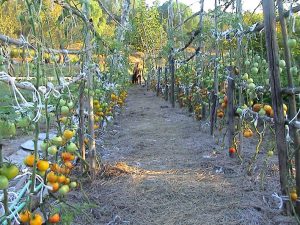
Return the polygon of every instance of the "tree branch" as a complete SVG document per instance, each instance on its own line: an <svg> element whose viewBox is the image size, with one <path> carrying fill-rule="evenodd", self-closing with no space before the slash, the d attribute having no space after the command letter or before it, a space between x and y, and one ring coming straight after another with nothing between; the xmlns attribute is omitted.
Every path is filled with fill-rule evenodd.
<svg viewBox="0 0 300 225"><path fill-rule="evenodd" d="M118 20L117 20L113 14L108 11L108 10L100 0L97 0L98 3L101 9L114 21L119 25L117 26L121 26L122 28L122 26Z"/></svg>

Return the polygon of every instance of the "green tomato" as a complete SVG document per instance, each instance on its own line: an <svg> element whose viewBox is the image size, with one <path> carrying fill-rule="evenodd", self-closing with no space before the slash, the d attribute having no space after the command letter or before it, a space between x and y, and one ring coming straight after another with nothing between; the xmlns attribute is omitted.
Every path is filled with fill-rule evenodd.
<svg viewBox="0 0 300 225"><path fill-rule="evenodd" d="M71 153L73 153L78 149L75 143L71 142L67 147L66 150Z"/></svg>
<svg viewBox="0 0 300 225"><path fill-rule="evenodd" d="M70 108L68 109L72 109L74 107L74 103L71 101L67 103L67 106Z"/></svg>
<svg viewBox="0 0 300 225"><path fill-rule="evenodd" d="M57 136L53 138L52 137L51 143L54 145L58 146L62 146L63 140L61 136Z"/></svg>
<svg viewBox="0 0 300 225"><path fill-rule="evenodd" d="M45 152L46 151L48 151L46 150L50 147L49 146L48 142L44 140L40 145L41 150Z"/></svg>
<svg viewBox="0 0 300 225"><path fill-rule="evenodd" d="M260 61L261 58L258 54L257 56L256 54L255 59L257 62Z"/></svg>
<svg viewBox="0 0 300 225"><path fill-rule="evenodd" d="M297 46L297 42L296 39L289 39L287 45L288 43L289 48L291 48L291 49L296 47Z"/></svg>
<svg viewBox="0 0 300 225"><path fill-rule="evenodd" d="M279 67L282 68L286 66L286 64L285 60L280 60L279 63Z"/></svg>
<svg viewBox="0 0 300 225"><path fill-rule="evenodd" d="M9 181L7 177L3 175L0 175L0 189L2 189L0 190L7 189L9 185Z"/></svg>
<svg viewBox="0 0 300 225"><path fill-rule="evenodd" d="M269 156L267 157L272 157L274 154L275 153L271 150L269 150L267 154Z"/></svg>
<svg viewBox="0 0 300 225"><path fill-rule="evenodd" d="M4 176L9 180L10 180L16 177L19 173L19 169L16 165L12 164L4 164L0 170L0 174Z"/></svg>
<svg viewBox="0 0 300 225"><path fill-rule="evenodd" d="M254 83L250 83L249 85L248 83L248 88L251 90L255 90L256 86Z"/></svg>
<svg viewBox="0 0 300 225"><path fill-rule="evenodd" d="M249 76L248 73L245 73L242 78L245 80L248 80Z"/></svg>
<svg viewBox="0 0 300 225"><path fill-rule="evenodd" d="M259 65L256 61L253 65L254 67L258 68Z"/></svg>
<svg viewBox="0 0 300 225"><path fill-rule="evenodd" d="M252 78L249 78L247 81L248 85L249 84L254 82Z"/></svg>
<svg viewBox="0 0 300 225"><path fill-rule="evenodd" d="M62 185L59 190L59 194L64 195L66 195L70 190L69 186L67 185Z"/></svg>
<svg viewBox="0 0 300 225"><path fill-rule="evenodd" d="M61 106L65 106L66 105L66 101L64 99L60 99L59 104Z"/></svg>
<svg viewBox="0 0 300 225"><path fill-rule="evenodd" d="M258 113L261 117L262 116L266 115L266 112L262 107Z"/></svg>
<svg viewBox="0 0 300 225"><path fill-rule="evenodd" d="M70 183L70 187L72 188L76 188L77 186L77 182L74 181Z"/></svg>
<svg viewBox="0 0 300 225"><path fill-rule="evenodd" d="M248 60L246 60L245 63L246 66L249 66L250 65L250 61Z"/></svg>
<svg viewBox="0 0 300 225"><path fill-rule="evenodd" d="M56 146L50 146L47 150L48 154L51 155L56 155L56 154L58 150Z"/></svg>
<svg viewBox="0 0 300 225"><path fill-rule="evenodd" d="M240 115L242 114L243 110L243 109L239 107L238 109L237 107L236 113Z"/></svg>
<svg viewBox="0 0 300 225"><path fill-rule="evenodd" d="M258 68L256 67L252 67L251 69L251 73L256 74L258 73Z"/></svg>
<svg viewBox="0 0 300 225"><path fill-rule="evenodd" d="M61 114L65 116L69 114L70 111L68 106L62 106L61 109Z"/></svg>

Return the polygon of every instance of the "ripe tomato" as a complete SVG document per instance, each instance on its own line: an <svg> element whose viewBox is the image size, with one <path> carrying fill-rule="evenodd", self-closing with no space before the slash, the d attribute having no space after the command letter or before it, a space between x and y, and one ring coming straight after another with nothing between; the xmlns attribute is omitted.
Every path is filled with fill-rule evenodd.
<svg viewBox="0 0 300 225"><path fill-rule="evenodd" d="M61 158L62 158L64 162L70 161L71 159L71 153L67 152L62 152L61 154Z"/></svg>
<svg viewBox="0 0 300 225"><path fill-rule="evenodd" d="M28 224L33 225L42 225L43 221L43 219L41 215L37 213L35 213L35 214L31 216L30 221L30 223Z"/></svg>
<svg viewBox="0 0 300 225"><path fill-rule="evenodd" d="M55 183L48 183L47 185L52 187L51 193L52 191L53 193L58 191L60 186L58 182L53 182Z"/></svg>
<svg viewBox="0 0 300 225"><path fill-rule="evenodd" d="M52 171L49 173L48 172L46 179L47 177L47 181L52 183L56 182L58 178L56 174Z"/></svg>
<svg viewBox="0 0 300 225"><path fill-rule="evenodd" d="M57 164L55 163L51 165L50 169L54 172L58 172L60 170L60 166Z"/></svg>
<svg viewBox="0 0 300 225"><path fill-rule="evenodd" d="M30 166L28 167L32 167L34 163L35 159L34 155L32 154L27 156L26 156L24 160L25 165Z"/></svg>
<svg viewBox="0 0 300 225"><path fill-rule="evenodd" d="M5 176L10 180L16 177L19 173L19 169L16 165L12 164L4 164L2 168L0 170L0 174Z"/></svg>
<svg viewBox="0 0 300 225"><path fill-rule="evenodd" d="M295 192L291 192L290 195L290 197L292 201L296 201L298 197L297 193Z"/></svg>
<svg viewBox="0 0 300 225"><path fill-rule="evenodd" d="M232 148L229 148L229 153L232 154L236 153L236 149L234 147L230 147Z"/></svg>
<svg viewBox="0 0 300 225"><path fill-rule="evenodd" d="M243 136L247 138L249 138L253 136L253 133L251 129L250 128L246 128L243 133Z"/></svg>
<svg viewBox="0 0 300 225"><path fill-rule="evenodd" d="M69 140L74 136L74 132L71 130L65 130L63 133L63 138L67 139L65 140Z"/></svg>
<svg viewBox="0 0 300 225"><path fill-rule="evenodd" d="M70 184L71 181L70 178L66 178L64 182L64 184Z"/></svg>
<svg viewBox="0 0 300 225"><path fill-rule="evenodd" d="M29 222L31 215L30 211L26 210L24 211L19 214L19 218L20 222L25 223Z"/></svg>
<svg viewBox="0 0 300 225"><path fill-rule="evenodd" d="M57 178L58 183L62 183L65 182L66 178L64 175L62 175L58 176L58 180Z"/></svg>
<svg viewBox="0 0 300 225"><path fill-rule="evenodd" d="M37 167L39 171L44 171L48 170L48 169L50 165L48 161L46 160L39 160L37 163Z"/></svg>
<svg viewBox="0 0 300 225"><path fill-rule="evenodd" d="M69 161L66 161L64 165L65 165L66 168L71 169L73 168L73 164Z"/></svg>
<svg viewBox="0 0 300 225"><path fill-rule="evenodd" d="M60 220L60 215L57 213L54 214L50 216L49 217L48 219L49 223L58 223Z"/></svg>
<svg viewBox="0 0 300 225"><path fill-rule="evenodd" d="M264 105L263 109L264 109L267 115L270 115L272 111L272 107L269 105Z"/></svg>

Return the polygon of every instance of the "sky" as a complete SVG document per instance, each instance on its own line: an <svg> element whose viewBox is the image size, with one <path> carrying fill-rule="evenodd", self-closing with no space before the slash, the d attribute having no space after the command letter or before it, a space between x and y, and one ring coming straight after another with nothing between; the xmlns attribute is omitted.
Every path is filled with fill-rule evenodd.
<svg viewBox="0 0 300 225"><path fill-rule="evenodd" d="M253 11L258 5L260 1L261 0L242 0L243 4L243 10L246 11L246 10ZM201 0L180 0L178 1L184 3L187 5L191 5L192 10L195 12L199 11L200 10L200 6L199 1ZM214 0L205 0L204 7L206 11L209 9L213 9L214 7ZM147 4L151 5L154 1L155 0L146 0ZM168 1L166 0L160 0L161 3ZM175 3L176 0L174 0Z"/></svg>

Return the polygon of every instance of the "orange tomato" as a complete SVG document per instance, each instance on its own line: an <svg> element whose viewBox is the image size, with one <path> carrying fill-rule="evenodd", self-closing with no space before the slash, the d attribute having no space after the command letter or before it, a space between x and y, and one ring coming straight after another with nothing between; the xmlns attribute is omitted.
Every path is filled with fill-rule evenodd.
<svg viewBox="0 0 300 225"><path fill-rule="evenodd" d="M25 165L30 166L28 167L32 167L34 165L35 157L32 153L31 155L26 156L24 160Z"/></svg>
<svg viewBox="0 0 300 225"><path fill-rule="evenodd" d="M223 102L221 105L221 106L224 110L227 106L227 103Z"/></svg>
<svg viewBox="0 0 300 225"><path fill-rule="evenodd" d="M52 183L47 183L49 184L47 185L52 187L51 193L52 191L53 193L58 191L60 186L58 182L54 182Z"/></svg>
<svg viewBox="0 0 300 225"><path fill-rule="evenodd" d="M227 104L228 103L228 99L226 95L224 98L224 103Z"/></svg>
<svg viewBox="0 0 300 225"><path fill-rule="evenodd" d="M246 128L243 133L243 136L247 138L249 138L253 136L253 133L251 129L250 128Z"/></svg>
<svg viewBox="0 0 300 225"><path fill-rule="evenodd" d="M64 184L70 184L71 181L70 178L66 178L66 181L65 179Z"/></svg>
<svg viewBox="0 0 300 225"><path fill-rule="evenodd" d="M48 170L48 169L50 165L48 161L46 160L39 160L37 163L37 167L39 171L44 171Z"/></svg>
<svg viewBox="0 0 300 225"><path fill-rule="evenodd" d="M253 111L255 112L259 112L262 107L262 104L254 104L253 107Z"/></svg>
<svg viewBox="0 0 300 225"><path fill-rule="evenodd" d="M56 172L58 172L60 168L58 164L55 163L50 166L51 171Z"/></svg>
<svg viewBox="0 0 300 225"><path fill-rule="evenodd" d="M219 111L218 113L217 111L217 115L219 118L223 118L224 116L224 112L223 111Z"/></svg>
<svg viewBox="0 0 300 225"><path fill-rule="evenodd" d="M58 176L58 180L57 178L58 183L62 183L65 182L66 178L64 175L62 175Z"/></svg>
<svg viewBox="0 0 300 225"><path fill-rule="evenodd" d="M48 219L49 223L58 223L60 220L60 215L57 213L54 214L50 216L49 217Z"/></svg>
<svg viewBox="0 0 300 225"><path fill-rule="evenodd" d="M41 215L37 213L36 213L31 216L29 224L32 225L42 225L43 221L43 219Z"/></svg>
<svg viewBox="0 0 300 225"><path fill-rule="evenodd" d="M66 168L71 169L73 168L73 164L69 161L66 161L68 162L64 162L66 163L64 164Z"/></svg>
<svg viewBox="0 0 300 225"><path fill-rule="evenodd" d="M58 178L56 174L52 171L49 173L48 172L46 179L47 177L47 181L52 183L56 182Z"/></svg>
<svg viewBox="0 0 300 225"><path fill-rule="evenodd" d="M63 136L66 140L70 140L74 135L74 131L70 130L66 130L63 132Z"/></svg>
<svg viewBox="0 0 300 225"><path fill-rule="evenodd" d="M269 105L264 105L264 107L263 107L267 114L268 115L270 116L272 111L272 107Z"/></svg>
<svg viewBox="0 0 300 225"><path fill-rule="evenodd" d="M70 161L72 157L72 154L69 152L62 152L61 154L61 158L62 158L64 162Z"/></svg>
<svg viewBox="0 0 300 225"><path fill-rule="evenodd" d="M26 210L24 211L19 214L19 218L20 222L25 223L29 222L31 214L30 211Z"/></svg>
<svg viewBox="0 0 300 225"><path fill-rule="evenodd" d="M292 201L296 201L298 197L297 193L294 191L290 193L290 197Z"/></svg>

